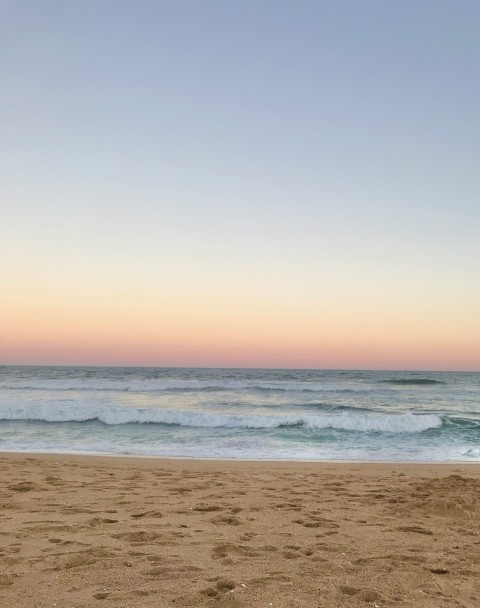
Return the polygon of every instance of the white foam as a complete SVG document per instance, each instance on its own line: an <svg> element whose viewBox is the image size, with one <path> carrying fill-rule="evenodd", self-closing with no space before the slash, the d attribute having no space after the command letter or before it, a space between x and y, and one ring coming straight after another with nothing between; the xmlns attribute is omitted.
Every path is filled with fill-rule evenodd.
<svg viewBox="0 0 480 608"><path fill-rule="evenodd" d="M480 459L480 448L473 447L468 449L462 454L465 457L477 460Z"/></svg>
<svg viewBox="0 0 480 608"><path fill-rule="evenodd" d="M48 405L0 406L0 420L33 420L51 422L82 422L90 420L98 420L108 425L119 425L131 423L152 423L202 428L241 428L250 429L275 428L285 426L302 426L309 429L325 429L329 428L341 430L364 432L415 433L442 426L442 418L434 414L419 415L413 414L361 414L346 412L336 414L262 415L244 414L244 415L221 412L214 413L164 408L136 408L113 406L95 406L81 405L75 402L59 402Z"/></svg>

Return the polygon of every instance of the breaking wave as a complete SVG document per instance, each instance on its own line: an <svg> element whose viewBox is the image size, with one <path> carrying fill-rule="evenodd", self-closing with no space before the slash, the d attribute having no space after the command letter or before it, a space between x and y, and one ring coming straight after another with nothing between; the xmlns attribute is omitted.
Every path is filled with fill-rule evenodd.
<svg viewBox="0 0 480 608"><path fill-rule="evenodd" d="M116 407L91 408L87 407L76 408L57 405L46 408L30 407L15 408L1 407L0 412L0 420L27 420L49 422L77 422L98 421L107 425L140 424L158 424L202 428L271 429L285 427L302 427L308 429L332 429L361 432L416 433L441 427L443 423L442 418L435 414L359 414L348 412L334 414L312 415L308 414L296 415L262 415L197 412L189 410L176 410L165 408L156 408L140 409Z"/></svg>
<svg viewBox="0 0 480 608"><path fill-rule="evenodd" d="M406 386L410 385L414 386L429 385L438 385L445 384L445 382L438 380L427 378L407 378L403 379L395 379L383 380L382 383L395 385Z"/></svg>

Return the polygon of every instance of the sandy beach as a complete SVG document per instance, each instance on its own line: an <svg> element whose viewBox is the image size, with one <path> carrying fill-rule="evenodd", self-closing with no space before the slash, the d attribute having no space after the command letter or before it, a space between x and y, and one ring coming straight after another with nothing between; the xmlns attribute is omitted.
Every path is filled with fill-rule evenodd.
<svg viewBox="0 0 480 608"><path fill-rule="evenodd" d="M1 458L0 515L0 607L16 608L165 607L334 607L397 606L478 608L480 604L480 466L464 464L451 465L211 461L3 453Z"/></svg>

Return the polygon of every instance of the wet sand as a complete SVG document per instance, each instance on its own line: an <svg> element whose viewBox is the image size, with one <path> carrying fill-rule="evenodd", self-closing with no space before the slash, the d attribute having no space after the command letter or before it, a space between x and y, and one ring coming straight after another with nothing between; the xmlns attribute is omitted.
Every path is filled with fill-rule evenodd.
<svg viewBox="0 0 480 608"><path fill-rule="evenodd" d="M0 606L10 608L177 607L303 607L453 607L478 608L480 604L480 465L451 465L210 461L0 453Z"/></svg>

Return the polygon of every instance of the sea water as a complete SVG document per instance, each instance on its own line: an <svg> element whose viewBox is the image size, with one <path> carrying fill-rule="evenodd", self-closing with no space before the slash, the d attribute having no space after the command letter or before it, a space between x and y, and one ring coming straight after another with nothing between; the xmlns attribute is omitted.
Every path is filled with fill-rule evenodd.
<svg viewBox="0 0 480 608"><path fill-rule="evenodd" d="M313 460L448 461L480 462L480 373L233 369L56 367L0 366L0 450L154 455L179 457Z"/></svg>

